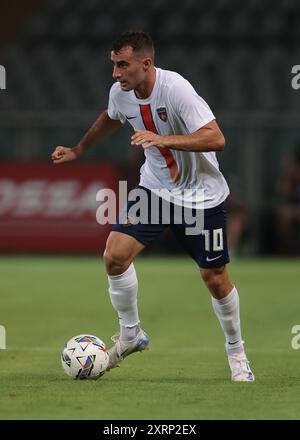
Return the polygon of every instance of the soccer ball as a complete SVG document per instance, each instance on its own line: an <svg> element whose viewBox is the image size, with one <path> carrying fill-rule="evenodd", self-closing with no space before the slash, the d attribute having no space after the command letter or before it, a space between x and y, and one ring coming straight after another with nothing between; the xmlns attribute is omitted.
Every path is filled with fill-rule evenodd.
<svg viewBox="0 0 300 440"><path fill-rule="evenodd" d="M65 345L61 353L61 361L65 372L74 379L97 379L104 374L109 362L109 357L105 343L96 336L83 334L71 338Z"/></svg>

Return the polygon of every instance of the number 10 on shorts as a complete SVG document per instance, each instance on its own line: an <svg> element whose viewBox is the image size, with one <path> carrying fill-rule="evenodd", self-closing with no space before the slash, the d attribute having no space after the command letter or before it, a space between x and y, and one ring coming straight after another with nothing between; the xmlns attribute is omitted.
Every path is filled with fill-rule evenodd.
<svg viewBox="0 0 300 440"><path fill-rule="evenodd" d="M210 251L212 250L213 252L218 251L223 251L224 247L223 232L223 228L218 228L220 229L207 230L203 230L202 233L204 235L205 239L205 251L211 252ZM213 245L211 250L211 232L212 234L212 245Z"/></svg>

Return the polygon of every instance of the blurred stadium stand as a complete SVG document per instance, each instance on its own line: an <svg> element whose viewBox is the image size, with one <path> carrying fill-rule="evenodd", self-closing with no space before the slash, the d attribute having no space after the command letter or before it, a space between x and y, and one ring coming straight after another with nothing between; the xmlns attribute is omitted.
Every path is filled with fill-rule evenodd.
<svg viewBox="0 0 300 440"><path fill-rule="evenodd" d="M11 20L16 26L6 26L0 48L0 63L7 69L7 90L0 92L0 161L15 160L23 161L46 160L56 144L71 145L77 142L101 110L106 108L109 88L113 82L109 54L111 42L119 32L129 29L144 29L152 34L156 48L156 65L179 72L188 79L211 106L227 139L227 151L218 156L224 175L237 175L245 190L244 197L250 212L250 238L247 248L249 252L274 252L271 224L277 198L276 182L282 157L300 140L299 115L300 94L290 86L292 65L299 64L300 20L300 5L298 0L275 2L268 0L247 0L242 3L238 0L186 0L177 4L170 0L155 0L142 2L135 0L121 0L113 2L106 0L86 0L82 3L72 0L30 1L25 16L24 8L17 10ZM102 147L89 152L83 160L108 160L124 165L130 156L129 136L130 128L119 132Z"/></svg>

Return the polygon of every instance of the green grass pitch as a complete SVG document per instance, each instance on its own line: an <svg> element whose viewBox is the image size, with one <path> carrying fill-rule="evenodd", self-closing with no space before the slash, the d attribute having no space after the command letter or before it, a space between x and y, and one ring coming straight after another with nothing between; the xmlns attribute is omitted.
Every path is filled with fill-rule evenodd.
<svg viewBox="0 0 300 440"><path fill-rule="evenodd" d="M256 383L231 383L229 369L225 355L223 335L213 311L210 298L200 278L197 267L190 258L140 258L135 262L139 280L139 296L140 316L143 327L151 336L151 348L148 352L134 354L125 360L121 367L106 374L99 381L74 381L65 374L60 363L60 352L64 342L74 335L86 332L97 335L110 345L110 336L118 330L118 321L109 301L105 271L100 258L66 258L0 257L1 297L0 324L5 326L7 333L7 350L0 350L0 419L148 419L300 419L300 350L291 349L292 326L300 325L299 260L245 260L233 262L228 266L230 274L240 293L242 326L248 356L256 378Z"/></svg>

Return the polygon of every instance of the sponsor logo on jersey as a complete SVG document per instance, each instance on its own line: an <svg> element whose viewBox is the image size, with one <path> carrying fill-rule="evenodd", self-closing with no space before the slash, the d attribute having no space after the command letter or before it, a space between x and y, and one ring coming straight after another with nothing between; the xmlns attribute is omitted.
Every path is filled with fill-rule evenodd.
<svg viewBox="0 0 300 440"><path fill-rule="evenodd" d="M166 122L168 118L167 112L165 107L161 107L156 110L158 114L158 115L163 122Z"/></svg>

